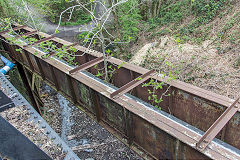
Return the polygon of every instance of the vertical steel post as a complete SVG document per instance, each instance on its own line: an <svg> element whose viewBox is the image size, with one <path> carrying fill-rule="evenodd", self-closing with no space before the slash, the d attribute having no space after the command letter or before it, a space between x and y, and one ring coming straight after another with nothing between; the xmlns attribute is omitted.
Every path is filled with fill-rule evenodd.
<svg viewBox="0 0 240 160"><path fill-rule="evenodd" d="M122 108L125 110L123 110L124 114L124 118L125 132L127 136L128 144L130 146L132 145L134 136L133 131L133 122L131 114L126 108Z"/></svg>
<svg viewBox="0 0 240 160"><path fill-rule="evenodd" d="M102 113L100 105L100 102L98 101L100 101L96 91L93 91L92 96L92 97L94 104L96 115L98 123L99 122L100 122L102 117Z"/></svg>
<svg viewBox="0 0 240 160"><path fill-rule="evenodd" d="M68 75L66 75L67 77L67 81L70 91L71 97L75 105L76 103L77 105L77 98L74 90L72 78Z"/></svg>
<svg viewBox="0 0 240 160"><path fill-rule="evenodd" d="M37 112L40 113L41 113L41 111L38 105L37 106L37 102L32 91L29 82L28 84L28 80L26 74L25 74L23 66L18 62L16 61L17 66L20 76L27 91L27 93L29 97L32 104L32 105Z"/></svg>

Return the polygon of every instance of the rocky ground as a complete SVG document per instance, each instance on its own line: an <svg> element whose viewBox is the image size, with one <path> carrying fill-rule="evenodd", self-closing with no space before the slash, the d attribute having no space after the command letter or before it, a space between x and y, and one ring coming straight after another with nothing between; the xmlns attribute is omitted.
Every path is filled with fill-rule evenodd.
<svg viewBox="0 0 240 160"><path fill-rule="evenodd" d="M64 158L66 154L62 149L63 148L53 142L53 139L49 138L45 133L45 130L39 127L38 123L35 123L31 120L29 120L31 116L30 113L25 105L20 105L15 107L6 110L2 112L0 112L0 116L4 118L6 120L24 135L28 138L37 146L52 158L60 160ZM4 92L7 96L11 96L9 94L9 90L4 87L2 87L0 82L0 90ZM0 158L1 160L1 156L0 154ZM4 157L4 158L8 159L5 157Z"/></svg>
<svg viewBox="0 0 240 160"><path fill-rule="evenodd" d="M97 122L93 120L84 113L79 109L68 101L61 95L57 93L47 85L43 85L41 89L41 97L45 105L45 114L43 115L45 119L49 124L74 151L78 155L80 159L93 160L104 159L108 160L118 159L125 160L129 159L134 160L138 160L142 159L134 152L117 139L111 134L106 130L100 126Z"/></svg>

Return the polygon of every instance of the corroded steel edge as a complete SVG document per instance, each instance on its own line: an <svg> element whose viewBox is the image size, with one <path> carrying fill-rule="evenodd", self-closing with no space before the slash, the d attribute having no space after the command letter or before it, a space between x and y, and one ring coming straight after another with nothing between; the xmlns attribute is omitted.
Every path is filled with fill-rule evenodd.
<svg viewBox="0 0 240 160"><path fill-rule="evenodd" d="M202 135L168 118L163 116L157 112L152 112L152 110L143 105L141 105L135 101L130 99L126 96L122 96L116 100L113 100L135 114L141 117L152 124L165 131L171 135L175 137L181 141L196 149L195 145ZM233 159L240 158L240 155L219 143L212 141L205 151L199 151L211 158L219 159L218 158L228 159ZM174 86L176 87L181 84L183 85L182 90L187 91L186 86L190 86L194 90L190 90L190 93L217 103L226 106L233 100L223 96L218 95L188 84L179 81L175 81L170 85L178 84ZM72 77L95 90L107 97L110 98L110 93L113 93L112 89L105 85L95 80L88 77L82 73L76 73L78 74L72 75ZM52 59L43 60L46 62L65 73L65 74L69 75L68 73L72 68L56 60ZM138 68L137 74L141 68L141 70L149 71L149 70L127 64L128 65L122 66L129 69L133 67L134 72ZM28 48L25 50L33 54L36 50L34 48ZM38 52L35 56L41 59L42 53ZM100 57L99 53L94 51L92 55L95 55L96 57ZM114 58L111 58L112 62L123 62ZM53 38L62 43L67 42L57 38ZM212 94L212 101L208 96ZM218 100L222 98L224 99L219 102ZM204 94L207 95L208 98L205 98ZM82 48L84 47L76 47L77 49ZM156 78L161 80L160 78L155 76Z"/></svg>
<svg viewBox="0 0 240 160"><path fill-rule="evenodd" d="M234 99L229 98L225 96L214 93L198 87L176 80L172 80L174 81L166 82L166 83L172 86L180 89L187 92L197 96L216 103L222 105L226 107L229 107L234 101ZM121 66L124 68L126 68L140 74L143 74L149 71L150 70L126 62ZM99 52L91 49L86 49L88 48L78 45L74 47L75 48L86 53L97 57L101 57L102 55L103 54ZM119 65L123 63L123 61L119 59L112 57L108 60L108 61L117 65ZM74 43L72 43L56 37L51 40L54 40L60 43L67 44L65 45L70 45ZM157 79L160 81L164 81L163 79L158 76L153 76L153 78ZM48 34L41 32L38 34L46 37L49 36ZM31 32L32 31L34 31L34 29L27 27L23 28ZM240 112L240 108L238 111Z"/></svg>
<svg viewBox="0 0 240 160"><path fill-rule="evenodd" d="M228 108L224 111L224 112L212 125L205 133L201 138L196 145L200 150L204 150L207 146L216 136L229 121L234 115L237 112L238 108L239 107L235 107L237 103L238 103L240 98L236 98L238 99Z"/></svg>
<svg viewBox="0 0 240 160"><path fill-rule="evenodd" d="M129 91L133 89L139 85L144 82L148 79L149 79L151 74L155 72L155 70L152 70L142 75L126 84L120 88L116 91L110 94L110 97L113 98L118 95L120 95L128 92Z"/></svg>
<svg viewBox="0 0 240 160"><path fill-rule="evenodd" d="M75 68L70 71L69 70L69 74L74 74L72 73L76 72L87 69L97 64L102 62L103 60L104 62L104 57L103 56L101 57L95 58L95 59L81 65Z"/></svg>
<svg viewBox="0 0 240 160"><path fill-rule="evenodd" d="M16 97L12 98L13 101L16 106L16 107L21 106L27 106L27 109L30 114L31 117L27 120L32 121L37 124L39 125L37 125L40 129L44 129L45 131L45 135L46 135L53 140L54 143L62 147L63 149L67 154L64 159L67 160L73 158L73 160L80 160L77 156L69 147L58 135L48 124L39 114L29 103L18 91L8 80L4 75L0 74L0 82L2 87L6 89L9 95L13 95L15 93Z"/></svg>

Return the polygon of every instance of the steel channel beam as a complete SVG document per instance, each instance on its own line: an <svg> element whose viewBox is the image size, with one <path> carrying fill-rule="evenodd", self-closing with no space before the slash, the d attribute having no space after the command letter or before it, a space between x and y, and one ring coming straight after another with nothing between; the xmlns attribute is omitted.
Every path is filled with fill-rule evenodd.
<svg viewBox="0 0 240 160"><path fill-rule="evenodd" d="M150 70L152 71L149 71L143 75L142 75L128 83L120 88L116 91L111 94L110 95L111 98L113 98L117 95L120 95L126 93L139 85L144 82L151 77L149 76L155 72L155 70Z"/></svg>
<svg viewBox="0 0 240 160"><path fill-rule="evenodd" d="M58 92L60 89L60 87L58 83L57 78L53 69L53 66L51 65L49 65L50 68L50 72L53 78L55 87Z"/></svg>
<svg viewBox="0 0 240 160"><path fill-rule="evenodd" d="M134 100L123 95L118 98L112 100L114 101L130 111L130 112L141 117L150 123L156 126L176 138L194 148L199 139L202 138L200 134L176 122L172 119L153 110L147 107L142 104L140 104ZM240 155L239 155L224 147L215 142L211 142L210 146L206 148L206 150L201 152L211 158L220 159L240 159ZM80 72L75 73L77 74L72 75L73 78L97 91L105 96L110 98L110 94L111 88L108 87L100 82L93 79ZM50 65L54 65L58 69L67 74L72 68L71 67L58 62L53 59L47 61ZM36 49L30 48L27 50L32 53ZM41 52L36 56L41 58Z"/></svg>
<svg viewBox="0 0 240 160"><path fill-rule="evenodd" d="M93 91L92 98L94 103L95 109L97 120L99 123L101 121L102 117L102 112L100 104L98 95L96 91Z"/></svg>
<svg viewBox="0 0 240 160"><path fill-rule="evenodd" d="M126 95L122 95L116 99L111 99L115 102L127 109L132 113L142 118L151 124L152 124L176 138L194 148L198 150L211 158L218 159L240 159L240 154L237 153L219 143L212 141L206 149L202 151L196 148L196 144L202 135L195 131L187 127L163 114L156 111L132 99L125 96ZM110 88L106 85L101 82L97 81L81 72L77 72L76 74L72 75L73 78L86 85L98 92L109 98L111 93L115 91L114 89ZM46 60L46 62L60 70L67 75L72 68L65 64L60 63L53 59ZM33 54L36 50L33 48L28 48L27 51ZM135 67L134 71L136 70L137 73L142 72L142 70L148 70L140 67L141 71ZM225 105L229 103L228 99L225 98L221 103L225 104ZM42 53L40 53L36 56L41 59ZM184 83L181 84L185 84L183 90L186 89L186 86L191 86ZM115 60L116 64L123 61ZM128 64L126 66L131 68L132 65ZM201 91L206 91L198 88L197 89ZM96 54L95 56L100 56ZM197 95L199 94L194 93ZM221 96L220 95L219 100Z"/></svg>
<svg viewBox="0 0 240 160"><path fill-rule="evenodd" d="M238 110L239 108L239 106L235 105L238 103L239 105L239 102L240 96L232 105L225 110L225 111L214 123L205 133L201 138L196 145L200 150L204 150L209 144L216 136L228 122Z"/></svg>
<svg viewBox="0 0 240 160"><path fill-rule="evenodd" d="M25 28L27 26L25 25L21 26L18 26L11 29L14 31ZM12 30L8 30L0 32L0 35L10 32Z"/></svg>
<svg viewBox="0 0 240 160"><path fill-rule="evenodd" d="M95 58L95 59L83 64L82 65L75 68L69 71L69 74L72 74L78 71L81 71L89 68L95 65L104 61L103 55L102 57Z"/></svg>
<svg viewBox="0 0 240 160"><path fill-rule="evenodd" d="M39 68L40 72L41 75L43 80L47 79L46 78L42 67L38 58L35 58L37 64Z"/></svg>
<svg viewBox="0 0 240 160"><path fill-rule="evenodd" d="M33 46L39 44L39 43L47 41L52 39L56 36L54 35L52 36L50 36L37 41L30 45L31 46ZM24 48L25 49L27 47L29 47L29 45L25 45Z"/></svg>
<svg viewBox="0 0 240 160"><path fill-rule="evenodd" d="M189 93L205 99L224 106L227 107L231 105L234 101L234 100L229 98L225 96L220 95L206 90L189 84L176 80L175 81L165 82L168 84L172 86L182 90ZM143 68L129 63L125 63L122 67L130 70L137 73L142 74L148 71L148 69ZM85 47L77 45L76 48L78 50L96 57L98 57L102 56L102 53L96 51L90 50L89 50ZM112 57L107 60L111 63L113 63L117 65L121 65L123 62L122 60ZM53 40L63 44L70 44L72 43L55 37ZM158 76L154 76L153 78L159 80L159 81L163 81L163 79ZM39 32L39 35L44 36L49 36L48 34L41 32ZM30 31L34 31L34 29L27 27L26 26L25 30ZM240 112L240 108L238 111Z"/></svg>
<svg viewBox="0 0 240 160"><path fill-rule="evenodd" d="M29 82L25 71L24 70L23 66L18 62L15 63L17 63L17 67L21 78L23 82L28 93L27 93L31 101L32 105L39 114L41 113L41 111L37 103L37 101L34 95L30 85L29 86Z"/></svg>
<svg viewBox="0 0 240 160"><path fill-rule="evenodd" d="M65 75L67 76L67 82L70 89L70 93L73 100L74 104L77 104L77 97L74 91L73 83L72 79L69 75Z"/></svg>
<svg viewBox="0 0 240 160"><path fill-rule="evenodd" d="M182 90L189 93L205 99L224 106L227 107L231 105L234 101L234 100L229 98L225 96L220 95L206 90L189 84L176 80L175 81L165 82L168 84L172 86ZM143 68L129 63L125 63L122 68L126 68L132 71L137 73L142 74L148 71L148 69ZM86 47L80 46L79 45L75 47L80 51L84 52L93 56L98 57L102 56L102 53L96 51L90 50L89 51ZM109 62L118 65L122 64L123 62L122 60L112 57L108 59ZM71 44L73 43L55 37L53 40L63 44ZM26 26L24 29L30 32L35 30ZM154 76L153 78L159 80L159 81L163 81L163 79L158 76ZM49 36L48 34L41 32L39 32L39 35L44 36ZM238 111L240 112L240 108Z"/></svg>
<svg viewBox="0 0 240 160"><path fill-rule="evenodd" d="M67 51L68 49L69 51L70 47L73 47L77 45L78 45L78 43L75 43L71 44L67 46L66 47Z"/></svg>
<svg viewBox="0 0 240 160"><path fill-rule="evenodd" d="M67 46L66 47L67 52L70 48L71 47L78 45L77 43L72 43L74 44L71 44ZM57 53L55 52L49 52L47 55L49 56L46 58L45 59L49 58L51 56L55 55ZM43 58L43 57L42 56L42 58Z"/></svg>
<svg viewBox="0 0 240 160"><path fill-rule="evenodd" d="M137 115L157 127L183 142L194 148L195 148L195 144L197 143L201 136L199 133L192 130L170 118L169 117L158 112L130 98L124 95L122 95L118 98L114 99L111 99L115 102L119 104L134 114ZM240 155L235 153L228 149L224 147L215 142L211 142L210 146L204 151L201 152L211 158L218 159L239 159ZM73 75L73 77L84 84L101 93L105 96L110 98L110 94L109 92L114 89L112 89L91 78L80 72L77 72L79 73Z"/></svg>
<svg viewBox="0 0 240 160"><path fill-rule="evenodd" d="M28 32L21 35L16 36L15 39L22 38L20 37L26 36L26 37L34 34L38 32L36 31L30 31L32 32Z"/></svg>

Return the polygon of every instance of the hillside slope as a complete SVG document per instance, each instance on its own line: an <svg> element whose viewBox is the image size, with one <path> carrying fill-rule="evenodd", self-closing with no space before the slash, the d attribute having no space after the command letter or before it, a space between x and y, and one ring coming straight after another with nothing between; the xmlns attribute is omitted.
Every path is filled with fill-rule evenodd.
<svg viewBox="0 0 240 160"><path fill-rule="evenodd" d="M210 20L206 23L193 28L193 32L184 34L181 33L182 28L186 28L192 24L196 20L196 16L190 15L178 23L170 23L166 25L161 25L147 32L143 32L141 37L132 49L133 58L129 61L147 68L160 68L167 73L171 70L179 80L201 87L219 94L234 98L240 97L240 1L230 1L224 3L222 9L217 12L215 17ZM163 64L159 62L163 60L163 59L172 64L173 68Z"/></svg>

